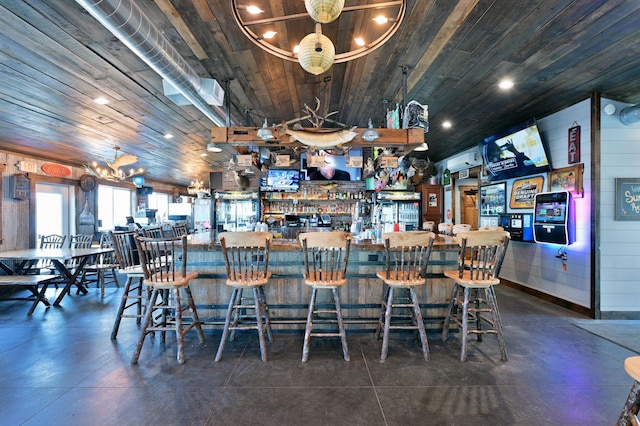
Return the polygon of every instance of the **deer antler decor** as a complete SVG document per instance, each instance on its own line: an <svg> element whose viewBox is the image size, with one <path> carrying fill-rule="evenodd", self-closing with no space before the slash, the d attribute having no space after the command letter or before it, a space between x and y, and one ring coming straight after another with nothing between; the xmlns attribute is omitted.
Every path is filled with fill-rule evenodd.
<svg viewBox="0 0 640 426"><path fill-rule="evenodd" d="M84 165L87 172L99 178L114 181L123 181L136 176L140 176L145 174L144 169L140 168L138 170L130 169L129 173L124 172L121 168L135 163L138 161L138 157L132 154L128 154L124 153L120 156L118 156L118 152L121 148L116 146L114 159L111 163L106 159L104 160L108 167L109 168L100 168L95 160L89 165Z"/></svg>

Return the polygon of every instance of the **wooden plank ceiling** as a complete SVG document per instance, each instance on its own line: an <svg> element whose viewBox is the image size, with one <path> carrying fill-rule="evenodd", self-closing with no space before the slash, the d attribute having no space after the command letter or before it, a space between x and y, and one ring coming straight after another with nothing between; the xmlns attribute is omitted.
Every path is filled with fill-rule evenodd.
<svg viewBox="0 0 640 426"><path fill-rule="evenodd" d="M365 128L370 117L377 128L382 125L386 99L390 106L403 102L403 66L406 70L407 99L429 105L430 131L425 135L430 159L436 162L477 144L479 140L523 120L548 115L599 92L605 97L635 104L640 102L640 2L624 0L535 0L514 2L510 0L407 0L407 15L398 33L382 47L364 58L336 65L318 77L305 72L298 64L279 59L255 47L238 29L232 17L229 0L135 0L139 6L200 77L214 78L224 87L227 80L231 123L240 126L260 126L265 116L271 124L301 116L304 105L315 106L315 97L319 98L322 112L339 111L332 119ZM234 151L228 146L223 153L203 156L213 123L193 106L177 106L163 94L161 78L75 2L54 0L0 1L0 148L78 166L100 158L112 159L114 146L140 157L136 165L148 169L147 179L185 186L195 177L206 178L209 171L222 169ZM344 12L337 22L323 27L325 34L341 43L349 42L357 32L367 30L370 17L356 17ZM251 0L272 17L303 8L301 0ZM278 37L299 41L310 24L297 21L277 24ZM516 83L508 92L497 91L498 80L507 77ZM109 105L97 105L92 100L99 95L110 99ZM364 3L368 0L346 0L346 6ZM445 119L454 125L448 130L440 125ZM167 131L175 135L172 140L162 137Z"/></svg>

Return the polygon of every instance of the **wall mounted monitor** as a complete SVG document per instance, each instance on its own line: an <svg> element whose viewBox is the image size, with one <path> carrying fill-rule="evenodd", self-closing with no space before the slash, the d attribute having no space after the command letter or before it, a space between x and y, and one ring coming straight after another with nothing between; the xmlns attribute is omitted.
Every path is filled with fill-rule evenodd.
<svg viewBox="0 0 640 426"><path fill-rule="evenodd" d="M299 184L300 176L298 170L286 169L269 169L266 177L260 179L260 191L267 192L297 192L299 189Z"/></svg>
<svg viewBox="0 0 640 426"><path fill-rule="evenodd" d="M490 180L495 181L547 172L551 170L550 162L547 155L546 150L540 135L535 119L531 119L505 131L484 139L480 144L480 149L485 167Z"/></svg>
<svg viewBox="0 0 640 426"><path fill-rule="evenodd" d="M362 148L352 148L344 155L337 155L329 151L318 150L313 155L324 155L324 165L321 167L311 167L308 157L312 154L306 153L301 154L300 159L300 176L301 180L330 181L360 181L362 176L362 167L346 167L346 155L357 157L362 155Z"/></svg>

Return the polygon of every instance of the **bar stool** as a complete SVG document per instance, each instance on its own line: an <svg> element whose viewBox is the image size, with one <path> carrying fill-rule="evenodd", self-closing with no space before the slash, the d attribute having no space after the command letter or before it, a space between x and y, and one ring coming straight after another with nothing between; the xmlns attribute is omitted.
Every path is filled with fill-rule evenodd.
<svg viewBox="0 0 640 426"><path fill-rule="evenodd" d="M498 276L509 241L509 233L502 231L470 231L458 234L460 249L457 270L444 271L445 276L454 280L454 285L443 327L442 341L446 341L448 337L449 327L451 321L455 322L460 328L461 352L461 362L467 361L467 342L469 334L475 334L480 342L483 334L497 334L502 360L507 361L507 354L502 330L502 326L495 295L494 287L500 283ZM483 323L488 324L490 328L483 328ZM475 323L475 327L469 328L470 323ZM483 298L481 292L485 293Z"/></svg>
<svg viewBox="0 0 640 426"><path fill-rule="evenodd" d="M272 234L267 232L223 232L219 237L225 259L227 274L226 284L233 288L227 312L221 341L214 362L219 362L222 356L228 336L232 341L237 330L257 329L262 362L267 362L267 351L265 339L265 333L270 343L272 339L272 333L264 288L272 275L268 270L269 249ZM243 290L251 290L253 294L253 304L247 304L243 302ZM255 313L251 319L241 313L250 308Z"/></svg>
<svg viewBox="0 0 640 426"><path fill-rule="evenodd" d="M478 228L479 231L504 231L504 228L501 226L483 226Z"/></svg>
<svg viewBox="0 0 640 426"><path fill-rule="evenodd" d="M424 359L428 361L430 357L427 337L415 287L426 285L426 273L432 248L435 238L435 234L431 232L411 232L388 233L383 235L386 254L386 269L375 274L384 282L385 290L376 335L379 339L380 330L383 329L383 341L380 361L384 362L387 358L389 338L390 329L410 329L417 330L421 341ZM392 313L395 308L410 309L412 324L400 323L392 323ZM409 292L409 298L404 297L400 300L394 300L397 290L404 290L404 293Z"/></svg>
<svg viewBox="0 0 640 426"><path fill-rule="evenodd" d="M146 300L150 294L148 290L143 293L144 283L143 285L144 273L135 241L136 231L110 231L109 234L113 245L114 251L119 268L119 273L126 274L127 278L114 324L111 335L111 339L116 339L119 328L122 318L135 318L138 325L141 323L146 305ZM135 313L124 313L131 308L135 308Z"/></svg>
<svg viewBox="0 0 640 426"><path fill-rule="evenodd" d="M452 235L458 235L458 234L463 232L467 232L471 230L471 225L467 224L457 224L452 226L452 230L451 231Z"/></svg>
<svg viewBox="0 0 640 426"><path fill-rule="evenodd" d="M116 271L119 267L114 251L98 255L96 261L92 264L88 265L83 268L81 280L82 282L95 280L89 278L90 275L96 276L95 277L96 286L101 288L101 296L104 296L105 292L105 287L107 283L106 273L111 272L111 282L115 283L116 287L120 287ZM100 240L100 248L113 248L113 244L111 241L109 234L102 234Z"/></svg>
<svg viewBox="0 0 640 426"><path fill-rule="evenodd" d="M634 379L634 382L628 396L618 421L616 424L621 426L624 425L640 425L637 415L640 407L640 356L633 356L625 359L624 364L625 371Z"/></svg>
<svg viewBox="0 0 640 426"><path fill-rule="evenodd" d="M438 224L438 233L442 235L451 235L452 233L453 224L449 222L443 222Z"/></svg>
<svg viewBox="0 0 640 426"><path fill-rule="evenodd" d="M350 361L338 290L347 283L346 275L351 239L351 235L344 232L312 232L299 234L303 250L304 258L304 267L303 274L305 284L313 288L309 306L303 346L302 362L306 362L308 358L310 341L311 337L341 337L344 361ZM316 309L317 290L331 290L336 310L322 309ZM317 314L335 313L337 319L338 333L324 330L313 332L314 321L318 323L336 322L325 318L319 318Z"/></svg>
<svg viewBox="0 0 640 426"><path fill-rule="evenodd" d="M168 238L149 238L137 236L135 241L140 255L142 268L144 272L144 285L151 290L151 295L147 305L146 313L143 321L142 328L132 363L137 364L147 333L161 332L161 342L164 343L166 331L175 331L177 343L177 360L179 364L185 363L184 350L184 335L195 327L200 341L204 343L205 339L189 285L190 281L198 277L198 272L186 270L188 260L187 236ZM191 321L185 323L185 314L191 317ZM182 290L186 297L185 304L182 300Z"/></svg>

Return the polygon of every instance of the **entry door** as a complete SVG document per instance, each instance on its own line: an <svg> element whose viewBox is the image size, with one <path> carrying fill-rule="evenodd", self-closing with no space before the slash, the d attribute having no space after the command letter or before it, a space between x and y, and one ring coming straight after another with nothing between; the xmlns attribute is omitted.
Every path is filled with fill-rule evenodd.
<svg viewBox="0 0 640 426"><path fill-rule="evenodd" d="M477 186L462 186L458 188L460 192L462 210L461 211L461 223L470 224L472 229L478 229L478 207L477 203L478 193Z"/></svg>
<svg viewBox="0 0 640 426"><path fill-rule="evenodd" d="M39 245L41 235L48 235L52 234L65 235L70 235L75 224L72 218L74 201L73 193L73 187L67 185L63 185L43 183L36 183L36 245Z"/></svg>

